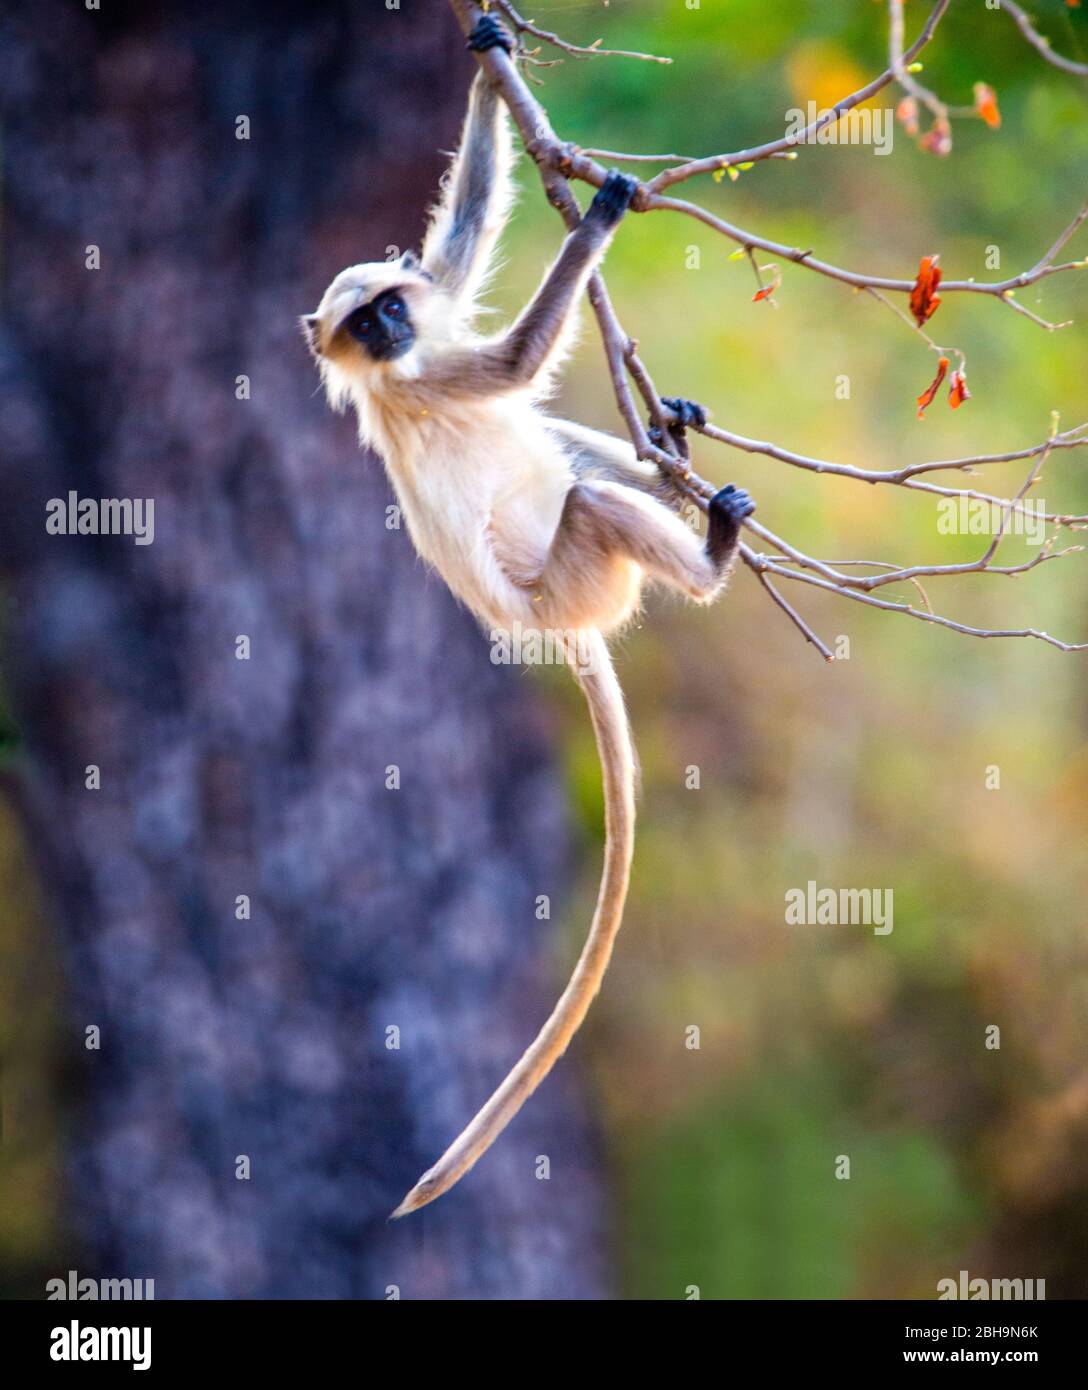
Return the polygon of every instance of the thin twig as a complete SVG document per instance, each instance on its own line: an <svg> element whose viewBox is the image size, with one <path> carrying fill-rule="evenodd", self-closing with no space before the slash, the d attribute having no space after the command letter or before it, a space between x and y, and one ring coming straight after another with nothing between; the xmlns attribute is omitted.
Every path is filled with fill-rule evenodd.
<svg viewBox="0 0 1088 1390"><path fill-rule="evenodd" d="M659 193L679 182L698 175L745 163L754 163L783 152L796 153L796 146L809 143L819 130L838 121L841 115L868 100L897 78L894 69L890 66L879 77L837 102L801 131L749 149L693 161L679 168L663 171L648 186L650 193ZM938 0L919 36L903 56L905 62L910 63L929 43L951 0Z"/></svg>
<svg viewBox="0 0 1088 1390"><path fill-rule="evenodd" d="M889 50L890 64L900 87L912 98L926 107L934 118L934 131L940 135L944 143L941 153L951 153L952 141L948 107L935 93L919 82L908 70L908 61L904 52L904 0L888 0L889 10Z"/></svg>
<svg viewBox="0 0 1088 1390"><path fill-rule="evenodd" d="M966 635L982 638L1035 638L1066 652L1088 650L1088 643L1066 643L1040 630L1032 628L1008 629L984 629L964 624L940 615L916 609L910 605L877 598L869 594L845 588L817 576L798 571L791 571L788 567L765 556L757 554L744 547L756 568L762 568L781 577L804 583L869 606L900 613L927 622L931 622Z"/></svg>
<svg viewBox="0 0 1088 1390"><path fill-rule="evenodd" d="M594 158L617 162L634 163L638 162L649 163L662 163L686 161L692 157L676 154L654 154L621 152L587 147L580 149L582 153Z"/></svg>
<svg viewBox="0 0 1088 1390"><path fill-rule="evenodd" d="M834 661L834 655L807 623L778 591L764 573L745 555L744 560L755 572L759 581L775 603L781 608L798 628L807 641L816 647L826 661Z"/></svg>
<svg viewBox="0 0 1088 1390"><path fill-rule="evenodd" d="M1080 76L1088 76L1088 65L1065 57L1054 52L1048 40L1035 29L1029 17L1020 5L1011 0L1001 0L1001 6L1013 19L1026 39L1048 62L1061 69Z"/></svg>
<svg viewBox="0 0 1088 1390"><path fill-rule="evenodd" d="M872 289L908 294L914 289L915 280L898 279L851 271L815 258L811 251L793 247L764 238L732 224L698 205L685 200L655 196L647 199L643 206L646 211L667 209L693 217L735 242L746 250L755 249L763 250L814 272L862 290ZM1018 312L1034 317L1013 299L1014 292L1055 274L1088 268L1088 258L1056 265L1045 257L1029 270L1001 281L942 280L940 288L942 296L948 293L973 293L993 296ZM1076 230L1088 217L1088 201L1070 225ZM1035 319L1048 329L1059 326Z"/></svg>
<svg viewBox="0 0 1088 1390"><path fill-rule="evenodd" d="M564 40L554 33L540 28L533 23L522 18L508 0L493 0L496 6L519 32L529 34L576 58L603 57L623 57L666 65L672 64L672 58L637 52L601 48L599 39L587 46L579 46Z"/></svg>

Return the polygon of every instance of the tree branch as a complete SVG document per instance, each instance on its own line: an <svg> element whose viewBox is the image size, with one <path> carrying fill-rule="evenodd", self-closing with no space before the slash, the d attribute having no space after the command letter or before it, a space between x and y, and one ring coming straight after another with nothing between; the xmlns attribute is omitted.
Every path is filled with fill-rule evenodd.
<svg viewBox="0 0 1088 1390"><path fill-rule="evenodd" d="M1045 60L1058 68L1079 76L1088 76L1088 64L1077 62L1054 52L1048 40L1035 29L1029 17L1020 5L1012 0L1001 0L1001 8L1011 16L1025 38Z"/></svg>
<svg viewBox="0 0 1088 1390"><path fill-rule="evenodd" d="M647 185L649 193L657 194L679 182L694 176L744 164L755 163L784 152L795 152L796 146L809 143L819 130L838 121L840 116L868 100L897 79L894 67L890 66L879 77L837 102L801 131L749 149L693 161L678 168L664 171ZM918 38L903 55L904 62L910 63L929 43L951 0L938 0Z"/></svg>
<svg viewBox="0 0 1088 1390"><path fill-rule="evenodd" d="M538 27L532 22L523 19L508 0L493 0L496 6L520 34L527 33L577 58L606 57L622 57L668 65L672 63L672 58L638 52L604 49L600 47L600 39L587 46L579 46L564 40L554 33Z"/></svg>
<svg viewBox="0 0 1088 1390"><path fill-rule="evenodd" d="M986 503L1001 509L1001 522L988 548L977 560L957 564L896 566L886 561L847 560L832 564L807 555L750 517L744 526L779 552L775 558L741 545L741 557L773 601L827 661L833 654L767 576L813 586L850 599L977 637L1033 637L1065 651L1088 650L1088 644L1067 644L1038 629L982 629L934 613L919 582L922 577L983 573L1013 577L1081 549L1073 546L1054 552L1052 536L1032 559L1019 565L997 566L992 561L1014 515L1027 515L1062 528L1088 527L1088 516L1062 515L1029 507L1024 500L1051 452L1088 446L1088 423L1060 433L1055 424L1048 439L1028 449L921 463L894 470L868 470L818 459L745 437L707 423L700 433L736 449L762 454L808 471ZM691 161L666 170L640 187L631 205L635 211L670 210L694 217L741 245L753 260L757 249L883 298L882 292L911 294L917 282L851 272L814 258L811 251L784 246L738 228L691 202L661 196L661 190L699 173L788 154L797 143L892 82L907 77L906 66L931 39L950 1L938 0L917 40L905 52L893 26L901 19L901 0L889 0L893 25L891 66L878 78L841 101L800 134L731 155ZM597 320L615 397L638 458L656 463L681 497L704 511L716 488L692 471L683 429L663 403L633 339L624 332L599 271L589 280L588 295ZM570 187L572 177L600 187L607 173L589 153L558 138L545 111L518 72L516 62L499 47L475 56L504 99L530 156L537 165L548 200L559 211L569 231L580 223L580 211ZM940 292L991 294L1045 327L1056 327L1012 301L1014 291L1053 275L1087 266L1088 260L1055 264L1057 256L1088 217L1088 201L1030 270L1000 282L941 281ZM971 472L984 465L1031 459L1031 470L1013 499L924 481L920 475L945 470ZM916 586L926 607L873 597L874 590L903 581ZM572 51L590 54L522 21L507 0L497 4L517 28ZM483 14L473 0L449 0L465 35ZM657 444L642 420L636 390L662 443ZM926 334L928 346L943 352ZM642 156L647 161L675 156ZM845 573L860 568L872 573Z"/></svg>

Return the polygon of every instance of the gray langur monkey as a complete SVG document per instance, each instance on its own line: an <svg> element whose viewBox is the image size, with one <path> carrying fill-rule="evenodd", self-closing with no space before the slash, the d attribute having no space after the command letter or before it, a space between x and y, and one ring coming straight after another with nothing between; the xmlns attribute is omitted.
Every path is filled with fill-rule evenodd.
<svg viewBox="0 0 1088 1390"><path fill-rule="evenodd" d="M511 138L498 93L481 72L474 78L461 143L418 257L357 265L340 272L302 325L333 408L356 410L360 442L381 453L415 548L487 628L569 634L563 652L586 696L602 765L607 836L598 901L588 937L569 983L538 1036L484 1106L392 1214L399 1217L424 1206L455 1185L494 1141L565 1051L599 989L621 921L633 849L635 761L621 692L604 639L636 612L644 579L663 581L703 604L720 594L735 561L740 525L755 507L745 491L727 485L711 499L705 544L674 512L678 499L656 467L638 460L632 447L610 436L550 417L539 408L567 346L577 303L638 186L618 171L610 172L524 311L507 331L487 338L474 331L475 306L511 203ZM512 48L510 36L492 17L484 17L469 36L469 49ZM671 402L683 425L703 417L690 402Z"/></svg>

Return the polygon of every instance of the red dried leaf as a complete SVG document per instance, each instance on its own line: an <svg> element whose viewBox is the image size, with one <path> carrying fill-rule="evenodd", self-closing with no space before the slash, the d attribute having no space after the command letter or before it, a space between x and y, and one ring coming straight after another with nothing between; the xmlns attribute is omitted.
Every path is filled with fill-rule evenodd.
<svg viewBox="0 0 1088 1390"><path fill-rule="evenodd" d="M753 302L765 301L771 303L773 307L777 307L777 303L772 297L781 284L781 274L776 264L768 264L758 268L757 276L758 280L764 272L771 277L766 284L761 284L761 286L753 296Z"/></svg>
<svg viewBox="0 0 1088 1390"><path fill-rule="evenodd" d="M998 129L1002 123L997 101L997 95L993 87L983 82L976 82L973 88L975 107L976 112L991 129Z"/></svg>
<svg viewBox="0 0 1088 1390"><path fill-rule="evenodd" d="M949 359L942 356L939 361L938 372L933 381L923 394L917 398L919 419L923 419L925 409L931 404L946 376L949 365Z"/></svg>
<svg viewBox="0 0 1088 1390"><path fill-rule="evenodd" d="M918 275L910 296L910 308L920 328L924 325L933 314L941 302L941 298L936 292L941 280L942 273L938 264L939 256L922 257Z"/></svg>
<svg viewBox="0 0 1088 1390"><path fill-rule="evenodd" d="M964 372L960 369L953 373L950 381L949 402L952 409L956 409L967 400L971 398L971 394L966 384Z"/></svg>
<svg viewBox="0 0 1088 1390"><path fill-rule="evenodd" d="M932 127L919 141L919 148L943 157L949 155L952 149L952 135L950 122L943 118L937 118Z"/></svg>

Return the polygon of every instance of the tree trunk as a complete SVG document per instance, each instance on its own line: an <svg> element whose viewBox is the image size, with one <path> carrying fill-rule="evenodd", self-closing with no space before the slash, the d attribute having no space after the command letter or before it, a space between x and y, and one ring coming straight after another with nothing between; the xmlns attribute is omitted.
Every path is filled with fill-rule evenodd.
<svg viewBox="0 0 1088 1390"><path fill-rule="evenodd" d="M601 1191L591 1127L568 1059L472 1175L431 1209L390 1226L385 1217L521 1054L558 992L551 925L535 915L540 894L558 910L567 874L564 810L545 725L529 682L490 663L489 642L414 557L405 531L388 525L389 490L377 460L357 452L351 423L329 414L296 324L340 267L419 242L424 209L456 138L471 65L444 5L395 12L360 3L118 3L87 11L64 0L42 0L0 19L6 245L0 368L0 560L8 596L7 681L24 743L33 840L49 891L68 984L66 1026L79 1057L67 1154L73 1266L93 1277L153 1277L160 1297L417 1297L594 1297L604 1292ZM153 498L154 539L46 534L46 504L73 491L81 498Z"/></svg>

